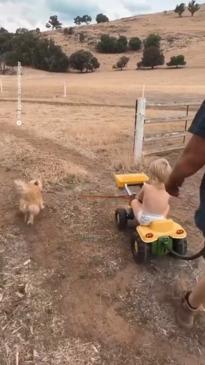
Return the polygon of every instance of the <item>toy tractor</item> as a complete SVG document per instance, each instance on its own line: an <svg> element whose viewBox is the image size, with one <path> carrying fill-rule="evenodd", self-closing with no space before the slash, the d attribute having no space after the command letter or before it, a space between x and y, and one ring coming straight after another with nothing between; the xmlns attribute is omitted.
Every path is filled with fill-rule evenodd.
<svg viewBox="0 0 205 365"><path fill-rule="evenodd" d="M137 263L146 263L154 256L164 256L170 253L177 257L186 259L187 247L187 239L186 241L187 234L183 227L176 223L171 219L165 219L153 222L148 226L137 225L132 235L131 242L131 248L134 258ZM115 175L116 186L121 189L124 188L129 196L133 195L128 186L142 186L144 182L149 180L148 176L142 173L142 174ZM134 215L132 210L129 206L126 208L118 208L115 212L115 219L117 226L120 230L124 230L128 225L129 220L134 220Z"/></svg>

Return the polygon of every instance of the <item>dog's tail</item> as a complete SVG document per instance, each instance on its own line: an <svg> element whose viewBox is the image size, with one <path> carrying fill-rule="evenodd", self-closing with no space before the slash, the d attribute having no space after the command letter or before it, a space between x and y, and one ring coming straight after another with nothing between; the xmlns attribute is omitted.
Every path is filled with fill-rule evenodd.
<svg viewBox="0 0 205 365"><path fill-rule="evenodd" d="M28 187L27 183L21 180L15 180L14 182L16 189L19 194L24 194L28 192Z"/></svg>
<svg viewBox="0 0 205 365"><path fill-rule="evenodd" d="M33 215L33 216L37 216L39 214L40 210L39 206L36 204L32 204L28 206L28 209L29 213Z"/></svg>

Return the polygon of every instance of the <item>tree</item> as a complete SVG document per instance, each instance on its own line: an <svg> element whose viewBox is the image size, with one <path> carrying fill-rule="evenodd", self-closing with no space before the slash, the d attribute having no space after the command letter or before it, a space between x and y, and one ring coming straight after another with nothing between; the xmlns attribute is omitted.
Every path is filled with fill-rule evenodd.
<svg viewBox="0 0 205 365"><path fill-rule="evenodd" d="M117 61L116 65L113 66L114 69L120 69L122 72L123 68L124 68L126 67L129 61L129 58L125 56L123 56Z"/></svg>
<svg viewBox="0 0 205 365"><path fill-rule="evenodd" d="M101 13L97 15L96 18L96 22L99 23L109 22L109 18L105 15Z"/></svg>
<svg viewBox="0 0 205 365"><path fill-rule="evenodd" d="M99 52L106 53L122 53L126 51L127 49L128 42L126 37L124 36L120 36L119 38L113 37L109 36L111 35L103 34L105 35L102 35L100 40L97 44L97 49Z"/></svg>
<svg viewBox="0 0 205 365"><path fill-rule="evenodd" d="M54 29L58 29L62 28L62 23L58 20L58 16L56 15L52 15L54 16L50 16L50 18L47 24L46 25L47 28L51 28L51 26L54 31Z"/></svg>
<svg viewBox="0 0 205 365"><path fill-rule="evenodd" d="M182 15L184 12L186 8L185 3L180 3L182 4L177 5L174 11L176 13L180 16L178 17L182 17Z"/></svg>
<svg viewBox="0 0 205 365"><path fill-rule="evenodd" d="M200 9L200 5L198 3L197 4L195 0L191 0L193 1L190 1L188 5L188 9L192 16Z"/></svg>
<svg viewBox="0 0 205 365"><path fill-rule="evenodd" d="M25 28L17 28L16 30L16 34L23 34L29 32L29 30Z"/></svg>
<svg viewBox="0 0 205 365"><path fill-rule="evenodd" d="M153 70L155 66L163 65L165 60L162 52L159 47L153 46L144 48L142 60L137 64L138 68L145 67L151 67Z"/></svg>
<svg viewBox="0 0 205 365"><path fill-rule="evenodd" d="M81 25L82 21L82 17L78 16L75 18L74 19L74 23L77 25Z"/></svg>
<svg viewBox="0 0 205 365"><path fill-rule="evenodd" d="M92 53L88 51L80 50L71 55L69 61L70 67L72 67L72 68L80 71L81 72L95 71L96 69L100 67L100 65L96 57L94 57Z"/></svg>
<svg viewBox="0 0 205 365"><path fill-rule="evenodd" d="M92 17L88 15L85 15L81 18L81 22L84 23L88 24L92 21Z"/></svg>
<svg viewBox="0 0 205 365"><path fill-rule="evenodd" d="M171 57L170 61L167 64L168 67L176 66L174 67L178 68L180 66L185 66L186 64L185 58L184 55L177 55L179 56L175 56Z"/></svg>
<svg viewBox="0 0 205 365"><path fill-rule="evenodd" d="M151 33L153 34L151 34L145 39L144 43L144 47L147 48L152 47L156 47L160 48L160 44L161 38L159 34Z"/></svg>
<svg viewBox="0 0 205 365"><path fill-rule="evenodd" d="M0 56L5 55L1 58L5 64L12 67L17 64L20 60L23 66L31 66L40 69L53 72L63 72L67 71L69 63L68 62L68 58L59 46L56 46L52 40L42 39L39 36L35 31L29 31L25 32L18 32L14 34L10 33L6 34L0 34Z"/></svg>
<svg viewBox="0 0 205 365"><path fill-rule="evenodd" d="M0 34L4 33L4 34L9 32L4 28L2 26L0 29Z"/></svg>
<svg viewBox="0 0 205 365"><path fill-rule="evenodd" d="M141 49L142 45L142 40L141 42L140 38L136 37L134 37L130 39L129 42L129 48L134 51L137 51Z"/></svg>
<svg viewBox="0 0 205 365"><path fill-rule="evenodd" d="M51 72L65 72L68 70L69 64L69 59L60 46L55 45L55 43L51 40L44 39L40 39L37 43L35 49L35 51L32 56L32 66L39 69L44 70Z"/></svg>
<svg viewBox="0 0 205 365"><path fill-rule="evenodd" d="M116 51L116 38L105 34L103 35L102 35L100 40L97 44L97 49L99 52L106 53L115 53Z"/></svg>
<svg viewBox="0 0 205 365"><path fill-rule="evenodd" d="M116 52L122 53L123 52L127 51L128 43L128 41L126 37L124 36L120 36L117 40L116 48Z"/></svg>

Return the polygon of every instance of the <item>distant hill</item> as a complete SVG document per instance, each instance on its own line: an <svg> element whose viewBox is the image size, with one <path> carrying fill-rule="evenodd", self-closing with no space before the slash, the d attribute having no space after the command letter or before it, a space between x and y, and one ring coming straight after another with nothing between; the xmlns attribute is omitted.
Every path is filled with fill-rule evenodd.
<svg viewBox="0 0 205 365"><path fill-rule="evenodd" d="M120 35L124 35L129 38L137 36L143 39L150 33L159 33L162 38L162 46L168 59L171 55L183 53L187 59L189 67L205 67L205 5L201 5L200 9L192 18L187 9L182 18L178 17L173 11L129 17L106 23L84 26L74 26L74 35L70 36L63 34L63 29L55 31L48 31L44 33L45 37L53 38L56 43L62 46L65 52L69 55L76 50L81 49L87 49L95 53L95 45L102 34L108 34L116 36ZM115 54L108 55L97 53L97 56L101 64L101 69L110 69L113 64L119 56ZM136 63L141 57L141 53L131 52L127 52L131 60L129 67L135 67ZM82 44L79 40L79 35L82 31L85 36L85 40Z"/></svg>

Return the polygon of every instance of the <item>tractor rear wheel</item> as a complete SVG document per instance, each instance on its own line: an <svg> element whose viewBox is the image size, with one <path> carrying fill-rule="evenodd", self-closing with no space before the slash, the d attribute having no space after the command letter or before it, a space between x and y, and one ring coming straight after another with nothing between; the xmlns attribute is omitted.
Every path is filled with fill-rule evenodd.
<svg viewBox="0 0 205 365"><path fill-rule="evenodd" d="M150 243L146 243L142 241L138 234L135 233L131 238L131 249L134 259L135 260L137 264L147 263L150 259L151 257L151 245Z"/></svg>
<svg viewBox="0 0 205 365"><path fill-rule="evenodd" d="M185 239L174 239L173 242L173 250L177 253L184 256L185 255L187 254L187 240Z"/></svg>

